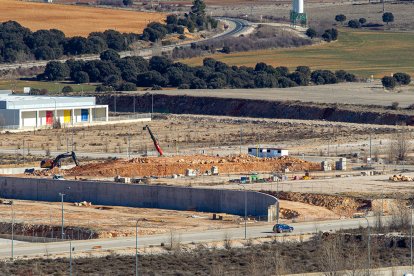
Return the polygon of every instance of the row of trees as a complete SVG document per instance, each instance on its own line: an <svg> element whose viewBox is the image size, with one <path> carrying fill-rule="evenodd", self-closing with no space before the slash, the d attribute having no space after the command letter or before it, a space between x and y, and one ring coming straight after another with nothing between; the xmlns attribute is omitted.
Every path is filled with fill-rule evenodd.
<svg viewBox="0 0 414 276"><path fill-rule="evenodd" d="M22 61L31 59L44 60L58 59L64 55L71 56L86 54L97 54L108 49L112 49L116 51L122 51L127 50L130 44L138 40L154 41L162 40L167 34L172 33L184 34L184 27L188 28L190 32L207 28L216 28L218 24L216 20L205 15L205 3L201 0L195 0L190 12L182 17L174 15L167 16L167 24L155 22L150 22L144 30L142 35L131 33L122 33L112 30L108 30L104 32L93 32L87 38L78 36L67 38L63 32L55 29L47 30L41 30L33 32L14 21L0 23L0 62L11 62Z"/></svg>
<svg viewBox="0 0 414 276"><path fill-rule="evenodd" d="M409 74L401 72L397 73L396 73L391 76L384 76L381 80L381 81L383 85L386 89L394 89L398 84L398 86L402 86L407 85L411 83L411 77Z"/></svg>
<svg viewBox="0 0 414 276"><path fill-rule="evenodd" d="M97 90L135 90L136 86L157 88L164 87L178 87L182 89L199 89L208 88L212 89L225 88L254 88L277 87L281 88L307 85L313 83L318 85L335 83L345 81L357 81L356 77L352 74L342 71L332 72L328 70L317 70L312 72L308 66L300 66L291 73L288 68L282 66L276 67L263 63L258 63L254 68L242 66L229 66L222 62L209 58L204 59L202 66L192 67L179 62L174 63L166 57L156 56L147 61L141 57L132 57L120 58L114 50L107 50L101 54L101 60L89 61L80 61L70 60L65 63L52 61L48 63L44 73L37 77L42 80L55 81L69 79L77 83L98 82L102 83Z"/></svg>
<svg viewBox="0 0 414 276"><path fill-rule="evenodd" d="M353 19L348 21L347 25L351 28L359 28L364 25L367 21L365 18L361 18L359 19ZM382 21L385 23L389 24L390 22L394 22L394 17L393 13L389 12L386 12L382 14ZM346 15L342 14L339 14L335 16L335 21L340 22L342 25L347 19Z"/></svg>
<svg viewBox="0 0 414 276"><path fill-rule="evenodd" d="M31 59L45 60L56 59L64 55L97 54L109 48L118 51L122 51L127 49L129 44L139 39L139 35L131 33L122 33L112 30L108 30L104 32L93 32L87 38L83 37L75 37L67 38L63 32L55 29L47 30L41 30L33 32L14 21L0 23L0 62L13 62Z"/></svg>

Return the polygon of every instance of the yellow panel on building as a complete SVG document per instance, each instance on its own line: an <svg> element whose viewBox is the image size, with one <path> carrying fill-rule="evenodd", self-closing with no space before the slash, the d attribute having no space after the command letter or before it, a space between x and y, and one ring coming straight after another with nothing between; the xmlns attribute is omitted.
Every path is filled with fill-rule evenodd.
<svg viewBox="0 0 414 276"><path fill-rule="evenodd" d="M64 110L64 123L70 123L71 121L71 110Z"/></svg>

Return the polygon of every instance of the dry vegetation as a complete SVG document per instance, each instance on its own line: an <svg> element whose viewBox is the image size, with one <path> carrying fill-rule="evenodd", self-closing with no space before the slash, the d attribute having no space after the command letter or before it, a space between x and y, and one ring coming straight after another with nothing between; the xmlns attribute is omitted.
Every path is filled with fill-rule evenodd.
<svg viewBox="0 0 414 276"><path fill-rule="evenodd" d="M102 8L75 6L52 4L27 2L12 0L0 0L1 13L0 14L0 21L14 20L34 31L41 29L57 29L61 30L68 36L86 36L90 33L96 31L104 31L108 29L113 29L122 32L126 32L141 33L147 24L152 21L162 21L166 15L159 13L153 13L118 10Z"/></svg>
<svg viewBox="0 0 414 276"><path fill-rule="evenodd" d="M326 233L318 235L309 241L289 242L279 242L275 240L258 245L250 245L248 240L246 248L235 248L230 237L224 237L224 249L210 248L201 245L189 253L178 248L163 254L145 254L139 256L139 273L143 275L241 275L264 276L325 271L325 275L366 275L368 266L367 259L367 234L365 230L359 229L354 234L348 233L342 233L338 235ZM371 268L390 266L409 265L409 238L395 237L372 236L371 241ZM112 254L101 258L76 258L73 262L73 273L81 275L133 275L135 266L135 256L121 256ZM19 260L12 264L4 263L0 264L0 270L11 275L37 275L44 274L63 275L68 269L69 259L50 260L46 259ZM338 272L345 269L349 270L348 274Z"/></svg>

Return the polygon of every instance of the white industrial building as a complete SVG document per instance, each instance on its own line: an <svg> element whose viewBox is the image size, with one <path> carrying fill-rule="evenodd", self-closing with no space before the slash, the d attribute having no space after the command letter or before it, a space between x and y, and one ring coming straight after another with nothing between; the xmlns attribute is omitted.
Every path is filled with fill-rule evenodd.
<svg viewBox="0 0 414 276"><path fill-rule="evenodd" d="M53 127L54 122L60 122L62 127L80 125L86 125L95 122L103 122L108 121L108 105L96 105L96 101L95 97L61 97L43 96L19 94L11 94L2 90L0 93L0 126L4 129L28 129Z"/></svg>
<svg viewBox="0 0 414 276"><path fill-rule="evenodd" d="M257 148L249 147L248 150L248 154L254 156L262 158L267 157L275 157L288 156L288 150L284 149L276 148L261 148L255 147Z"/></svg>

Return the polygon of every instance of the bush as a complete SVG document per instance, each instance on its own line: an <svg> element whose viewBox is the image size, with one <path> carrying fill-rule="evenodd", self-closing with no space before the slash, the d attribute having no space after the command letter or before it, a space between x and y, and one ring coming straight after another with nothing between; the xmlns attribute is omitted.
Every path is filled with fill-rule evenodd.
<svg viewBox="0 0 414 276"><path fill-rule="evenodd" d="M98 85L95 90L97 92L107 92L114 91L113 87L111 87L103 85Z"/></svg>
<svg viewBox="0 0 414 276"><path fill-rule="evenodd" d="M316 30L312 28L308 28L305 33L308 37L312 39L317 36L317 34Z"/></svg>
<svg viewBox="0 0 414 276"><path fill-rule="evenodd" d="M365 18L361 18L358 20L361 25L365 24L367 21Z"/></svg>
<svg viewBox="0 0 414 276"><path fill-rule="evenodd" d="M335 21L342 23L345 21L346 21L346 16L342 14L339 14L335 16Z"/></svg>
<svg viewBox="0 0 414 276"><path fill-rule="evenodd" d="M348 23L348 27L353 28L359 28L361 27L361 23L357 20L353 19L355 20L350 20Z"/></svg>
<svg viewBox="0 0 414 276"><path fill-rule="evenodd" d="M393 76L398 84L401 85L406 85L410 84L411 80L411 76L405 73L399 72L394 74L393 75Z"/></svg>
<svg viewBox="0 0 414 276"><path fill-rule="evenodd" d="M394 89L397 83L396 79L393 77L388 76L384 76L381 80L382 84L386 89L390 89L390 90Z"/></svg>
<svg viewBox="0 0 414 276"><path fill-rule="evenodd" d="M73 88L70 86L64 86L61 91L61 92L66 93L68 93L73 92Z"/></svg>
<svg viewBox="0 0 414 276"><path fill-rule="evenodd" d="M323 33L322 37L325 41L329 42L337 40L338 36L338 32L337 29L333 28L331 29L329 29L325 30L324 35Z"/></svg>

